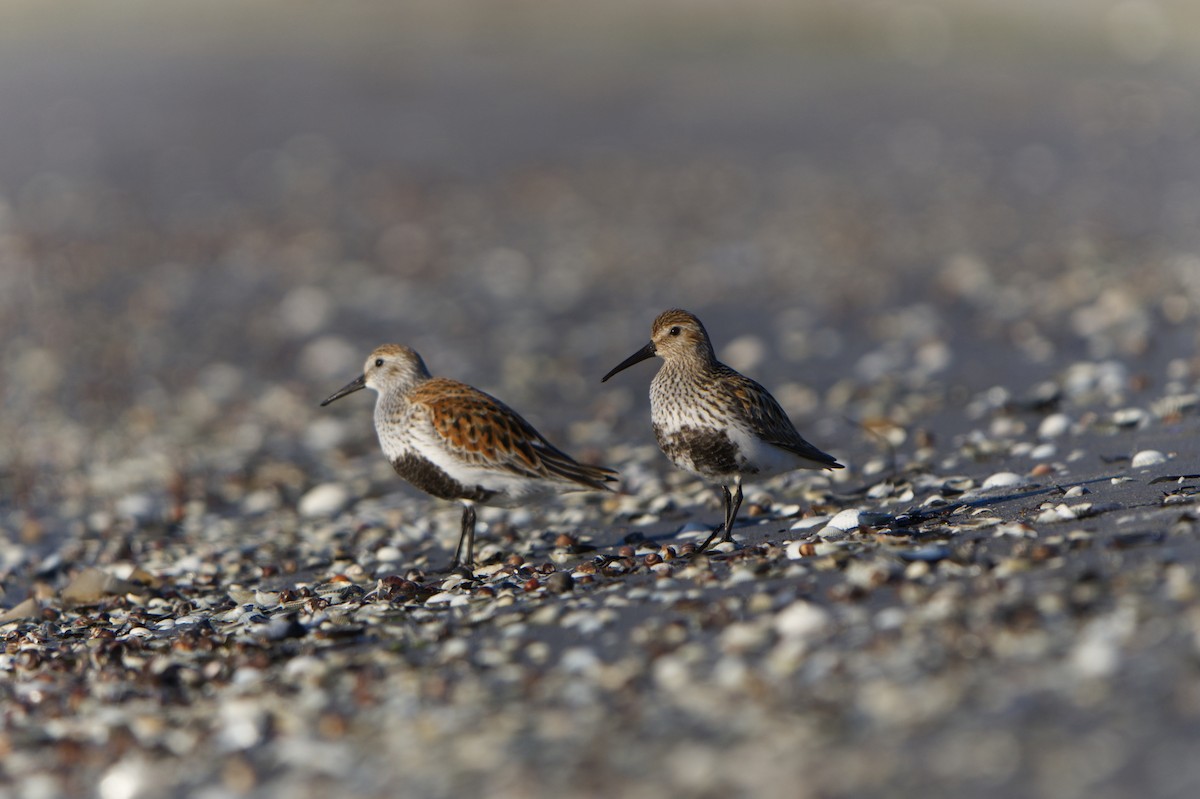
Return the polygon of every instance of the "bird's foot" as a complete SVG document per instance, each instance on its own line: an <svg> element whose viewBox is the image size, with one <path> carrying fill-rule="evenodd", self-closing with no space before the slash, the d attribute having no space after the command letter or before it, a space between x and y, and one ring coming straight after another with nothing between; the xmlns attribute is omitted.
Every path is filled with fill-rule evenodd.
<svg viewBox="0 0 1200 799"><path fill-rule="evenodd" d="M724 523L722 523L715 528L704 542L697 548L693 554L695 556L705 552L717 537L723 533L725 534L721 540L723 541L732 539L728 532Z"/></svg>

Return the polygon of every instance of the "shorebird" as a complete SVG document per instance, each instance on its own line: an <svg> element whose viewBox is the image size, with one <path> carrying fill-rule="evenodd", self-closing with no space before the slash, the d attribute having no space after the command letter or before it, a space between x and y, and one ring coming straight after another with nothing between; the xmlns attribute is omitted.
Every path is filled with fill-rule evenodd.
<svg viewBox="0 0 1200 799"><path fill-rule="evenodd" d="M697 550L702 553L722 531L724 541L732 541L732 529L743 498L742 481L747 476L768 477L798 469L844 469L835 458L812 445L801 436L773 396L759 384L717 360L708 334L698 317L686 311L675 309L662 312L652 323L650 342L603 376L602 383L630 366L657 355L665 361L651 382L650 394L652 427L660 449L677 467L722 484L725 519Z"/></svg>
<svg viewBox="0 0 1200 799"><path fill-rule="evenodd" d="M470 575L474 562L475 504L513 507L566 491L590 489L607 490L618 474L611 469L581 464L548 442L536 429L500 400L461 382L431 376L420 355L406 346L385 343L374 350L366 360L363 374L321 402L322 406L367 387L377 393L373 420L381 448L397 473L415 487L435 497L462 501L461 533L450 570Z"/></svg>

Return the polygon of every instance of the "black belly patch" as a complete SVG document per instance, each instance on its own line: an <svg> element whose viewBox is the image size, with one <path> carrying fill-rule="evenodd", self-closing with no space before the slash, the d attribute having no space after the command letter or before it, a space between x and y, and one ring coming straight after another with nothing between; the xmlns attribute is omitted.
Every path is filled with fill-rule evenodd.
<svg viewBox="0 0 1200 799"><path fill-rule="evenodd" d="M418 489L435 497L446 499L460 499L483 503L498 493L484 489L479 486L467 486L454 479L432 462L414 453L409 453L394 460L392 464L396 472L404 479Z"/></svg>
<svg viewBox="0 0 1200 799"><path fill-rule="evenodd" d="M758 470L747 465L738 448L723 430L697 428L686 426L666 435L658 425L654 425L654 432L660 448L673 462L685 464L690 462L694 471L703 475L718 476L734 473L751 474Z"/></svg>

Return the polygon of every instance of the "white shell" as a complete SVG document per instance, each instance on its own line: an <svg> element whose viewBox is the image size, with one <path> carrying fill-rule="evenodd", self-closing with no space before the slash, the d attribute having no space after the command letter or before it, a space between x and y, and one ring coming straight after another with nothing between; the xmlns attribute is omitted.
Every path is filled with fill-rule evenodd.
<svg viewBox="0 0 1200 799"><path fill-rule="evenodd" d="M1142 468L1157 465L1165 462L1169 459L1163 453L1157 450L1142 450L1135 454L1132 459L1131 464L1132 468Z"/></svg>

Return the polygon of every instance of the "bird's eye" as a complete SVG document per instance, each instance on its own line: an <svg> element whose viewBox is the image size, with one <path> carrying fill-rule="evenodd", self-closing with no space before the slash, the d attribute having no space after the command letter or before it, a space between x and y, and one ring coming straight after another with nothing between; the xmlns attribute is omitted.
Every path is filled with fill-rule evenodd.
<svg viewBox="0 0 1200 799"><path fill-rule="evenodd" d="M384 364L384 359L380 358L377 358L374 363L375 367L382 367Z"/></svg>
<svg viewBox="0 0 1200 799"><path fill-rule="evenodd" d="M678 326L673 326L669 331L670 336L679 336L681 333L681 328Z"/></svg>

